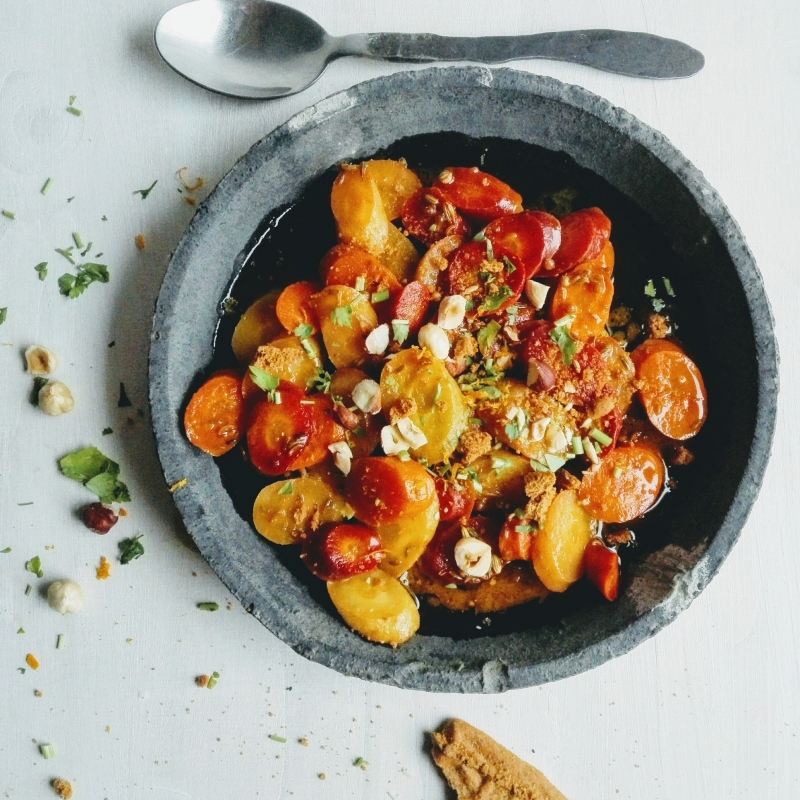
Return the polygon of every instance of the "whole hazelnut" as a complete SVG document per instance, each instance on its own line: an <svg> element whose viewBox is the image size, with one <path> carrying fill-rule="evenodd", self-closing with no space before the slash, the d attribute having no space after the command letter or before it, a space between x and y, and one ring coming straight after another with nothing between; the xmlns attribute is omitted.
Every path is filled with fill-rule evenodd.
<svg viewBox="0 0 800 800"><path fill-rule="evenodd" d="M99 502L95 502L86 506L83 512L83 521L87 528L99 534L106 534L118 522L118 516L111 507L105 505Z"/></svg>

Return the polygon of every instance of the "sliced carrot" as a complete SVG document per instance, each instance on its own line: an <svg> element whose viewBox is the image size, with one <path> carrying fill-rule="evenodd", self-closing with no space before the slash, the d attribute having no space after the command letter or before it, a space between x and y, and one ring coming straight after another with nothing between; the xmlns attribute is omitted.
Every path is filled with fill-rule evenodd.
<svg viewBox="0 0 800 800"><path fill-rule="evenodd" d="M666 351L670 351L680 353L685 353L679 346L670 340L650 338L645 341L634 350L630 354L631 359L637 369L649 356L657 352Z"/></svg>
<svg viewBox="0 0 800 800"><path fill-rule="evenodd" d="M649 342L664 342L664 340L650 340L642 345L632 354L640 386L639 397L650 421L659 432L673 439L682 440L695 436L704 424L708 412L707 395L701 373L693 361L674 344L666 342L659 346ZM649 348L643 353L639 352L645 345Z"/></svg>
<svg viewBox="0 0 800 800"><path fill-rule="evenodd" d="M320 328L314 312L308 301L311 296L320 290L319 284L309 281L301 281L289 285L281 292L276 305L276 313L279 320L286 330L292 333L301 325L310 325L315 333Z"/></svg>
<svg viewBox="0 0 800 800"><path fill-rule="evenodd" d="M188 404L184 417L184 426L187 437L192 444L213 456L220 456L232 449L238 442L244 426L245 406L242 394L242 376L237 370L221 370L211 376L195 393Z"/></svg>
<svg viewBox="0 0 800 800"><path fill-rule="evenodd" d="M520 519L515 516L505 522L501 530L498 541L498 547L500 554L504 561L512 561L516 560L531 561L531 555L532 541L534 534L528 521Z"/></svg>
<svg viewBox="0 0 800 800"><path fill-rule="evenodd" d="M376 257L356 246L346 246L337 252L335 259L328 261L328 266L325 277L326 286L337 285L345 285L354 288L359 288L363 279L363 288L358 289L370 294L388 289L392 297L401 290L399 280Z"/></svg>
<svg viewBox="0 0 800 800"><path fill-rule="evenodd" d="M36 670L40 667L40 663L34 654L29 653L26 657L26 662L32 670Z"/></svg>
<svg viewBox="0 0 800 800"><path fill-rule="evenodd" d="M384 159L366 161L363 168L367 176L373 179L379 191L388 220L393 220L399 218L403 207L408 200L421 186L421 182L415 173L402 161Z"/></svg>
<svg viewBox="0 0 800 800"><path fill-rule="evenodd" d="M617 599L619 590L620 574L620 561L616 552L607 548L600 539L595 538L590 541L585 550L584 557L586 576L591 583L596 586L608 601L613 601Z"/></svg>
<svg viewBox="0 0 800 800"><path fill-rule="evenodd" d="M665 467L660 454L653 448L646 445L631 445L615 449L601 460L599 466L584 473L579 492L579 502L592 517L607 523L625 523L640 517L654 505L660 494L665 476Z"/></svg>
<svg viewBox="0 0 800 800"><path fill-rule="evenodd" d="M614 287L612 276L614 264L614 250L610 242L606 242L604 249L598 257L579 265L561 277L558 284L554 290L551 309L551 320L557 320L574 313L575 317L570 329L573 336L583 341L605 335L613 297Z"/></svg>

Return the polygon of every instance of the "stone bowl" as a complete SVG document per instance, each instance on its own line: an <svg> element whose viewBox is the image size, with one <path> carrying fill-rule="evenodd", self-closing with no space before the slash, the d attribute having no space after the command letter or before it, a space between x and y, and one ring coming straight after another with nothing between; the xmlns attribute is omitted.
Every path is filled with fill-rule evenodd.
<svg viewBox="0 0 800 800"><path fill-rule="evenodd" d="M769 456L776 415L778 359L771 312L758 269L740 231L716 192L664 136L584 89L547 78L506 69L461 67L402 72L361 84L306 109L258 142L233 168L198 211L171 259L157 302L150 352L150 401L159 454L168 485L185 478L189 482L173 496L190 534L213 569L244 607L299 654L346 674L406 688L446 692L496 692L539 684L579 673L633 648L673 620L708 583L734 545L755 500ZM478 619L472 614L434 614L412 641L397 649L371 643L349 630L330 606L322 583L306 575L293 548L275 548L254 532L242 488L249 479L188 444L180 422L188 399L223 349L229 295L245 301L263 279L286 285L317 266L273 263L253 278L258 253L280 215L331 176L334 165L379 154L402 155L408 148L422 161L471 164L486 156L514 186L534 186L541 175L575 181L583 187L583 204L611 208L620 286L639 295L648 277L657 280L668 268L685 314L681 336L704 373L710 401L710 418L696 441L697 462L678 477L679 489L639 536L640 546L625 564L620 599L611 605L589 588L576 588L541 605ZM314 242L315 230L299 238Z"/></svg>

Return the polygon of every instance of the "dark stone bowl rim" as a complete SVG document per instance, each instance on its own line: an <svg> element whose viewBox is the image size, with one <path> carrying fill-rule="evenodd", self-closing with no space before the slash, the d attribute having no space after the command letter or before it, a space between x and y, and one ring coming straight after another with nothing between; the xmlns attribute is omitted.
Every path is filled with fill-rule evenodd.
<svg viewBox="0 0 800 800"><path fill-rule="evenodd" d="M231 591L264 625L302 655L345 673L402 687L432 691L489 692L531 686L577 674L628 651L671 622L711 580L737 540L758 493L770 453L776 418L778 386L778 356L773 317L760 275L743 236L718 194L692 164L661 134L587 90L549 78L513 70L476 67L448 67L396 73L369 81L334 95L301 112L271 132L238 161L196 213L172 257L157 302L151 337L150 364L150 401L159 454L168 484L191 472L191 486L175 494L176 503L201 552ZM537 95L588 112L648 150L688 189L721 238L741 282L753 328L759 380L756 431L747 465L726 518L695 565L675 576L675 590L668 601L659 603L622 629L565 656L533 664L504 664L502 657L456 665L439 657L426 661L426 645L413 642L405 648L416 648L409 660L380 645L359 645L341 621L329 619L336 628L323 642L306 629L292 603L302 601L296 593L278 597L279 591L259 605L247 601L256 591L236 569L229 568L226 554L209 532L204 506L194 488L208 477L208 468L186 463L186 443L173 406L160 389L168 383L170 367L166 343L176 318L172 302L193 260L192 241L230 211L214 199L239 192L271 148L302 130L319 124L329 115L389 92L412 92L420 89L490 87Z"/></svg>

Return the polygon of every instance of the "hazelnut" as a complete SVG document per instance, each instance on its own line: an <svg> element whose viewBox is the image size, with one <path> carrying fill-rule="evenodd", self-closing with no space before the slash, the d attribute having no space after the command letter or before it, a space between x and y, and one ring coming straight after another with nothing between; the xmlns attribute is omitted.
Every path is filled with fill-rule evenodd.
<svg viewBox="0 0 800 800"><path fill-rule="evenodd" d="M99 534L106 534L118 522L118 516L111 507L105 505L99 502L88 504L83 511L83 521L87 528Z"/></svg>
<svg viewBox="0 0 800 800"><path fill-rule="evenodd" d="M49 375L57 369L58 363L58 359L55 353L44 347L38 345L34 345L26 348L25 355L28 372L33 375L38 376Z"/></svg>
<svg viewBox="0 0 800 800"><path fill-rule="evenodd" d="M80 586L75 582L71 580L60 580L52 583L48 588L47 597L49 606L54 610L62 614L79 612L83 606L83 594Z"/></svg>
<svg viewBox="0 0 800 800"><path fill-rule="evenodd" d="M68 387L60 381L52 381L43 386L40 390L38 396L38 405L40 409L50 416L58 416L71 411L74 406L74 399Z"/></svg>

